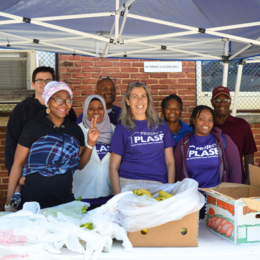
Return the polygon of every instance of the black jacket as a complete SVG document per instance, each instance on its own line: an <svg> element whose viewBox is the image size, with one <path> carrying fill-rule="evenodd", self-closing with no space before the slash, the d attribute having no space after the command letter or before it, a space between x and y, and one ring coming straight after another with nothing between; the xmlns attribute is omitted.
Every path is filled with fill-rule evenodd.
<svg viewBox="0 0 260 260"><path fill-rule="evenodd" d="M41 104L34 96L27 98L18 104L16 106L11 114L8 122L6 134L5 155L5 165L8 170L9 175L14 160L14 156L19 139L23 129L31 120L35 119L39 116L46 115L46 106ZM76 122L77 118L75 111L71 108L69 115L70 120Z"/></svg>

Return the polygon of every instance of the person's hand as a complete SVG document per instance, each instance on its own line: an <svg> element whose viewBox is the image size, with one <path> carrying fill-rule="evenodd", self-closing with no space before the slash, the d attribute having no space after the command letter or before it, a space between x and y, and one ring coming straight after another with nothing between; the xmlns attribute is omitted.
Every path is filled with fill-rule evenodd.
<svg viewBox="0 0 260 260"><path fill-rule="evenodd" d="M26 177L21 177L19 181L20 186L21 185L25 185L25 183Z"/></svg>
<svg viewBox="0 0 260 260"><path fill-rule="evenodd" d="M88 133L88 145L92 147L94 147L97 140L99 136L99 131L97 127L96 126L97 118L95 118L93 117L91 121L91 125L89 130Z"/></svg>

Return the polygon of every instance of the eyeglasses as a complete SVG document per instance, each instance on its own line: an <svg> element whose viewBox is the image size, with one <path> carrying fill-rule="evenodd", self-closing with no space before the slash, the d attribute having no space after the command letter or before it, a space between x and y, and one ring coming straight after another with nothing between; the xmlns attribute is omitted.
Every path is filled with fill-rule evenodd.
<svg viewBox="0 0 260 260"><path fill-rule="evenodd" d="M64 100L67 106L71 106L73 104L73 100L71 99L67 99L65 100L57 98L58 99L53 98L49 98L55 100L56 104L58 105L62 105L64 102Z"/></svg>
<svg viewBox="0 0 260 260"><path fill-rule="evenodd" d="M128 89L129 88L136 86L146 86L146 83L144 82L131 82L133 83L129 83Z"/></svg>
<svg viewBox="0 0 260 260"><path fill-rule="evenodd" d="M222 102L227 104L231 102L231 99L213 99L213 102L217 104L220 104Z"/></svg>
<svg viewBox="0 0 260 260"><path fill-rule="evenodd" d="M52 79L48 79L44 80L42 79L38 79L34 81L38 83L38 84L42 84L46 83L47 84L52 81L54 81Z"/></svg>
<svg viewBox="0 0 260 260"><path fill-rule="evenodd" d="M98 82L102 81L103 80L111 80L114 84L115 86L116 80L114 77L106 76L100 76L98 80Z"/></svg>

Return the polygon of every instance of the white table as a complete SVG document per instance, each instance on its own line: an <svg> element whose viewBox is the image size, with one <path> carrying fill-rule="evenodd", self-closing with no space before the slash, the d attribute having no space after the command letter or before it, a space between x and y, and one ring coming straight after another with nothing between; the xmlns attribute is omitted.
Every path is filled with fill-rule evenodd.
<svg viewBox="0 0 260 260"><path fill-rule="evenodd" d="M199 233L199 247L171 248L133 248L133 252L125 252L121 241L114 241L111 251L108 253L102 253L98 259L125 260L125 259L142 260L146 259L149 260L174 260L172 259L181 260L244 260L260 260L260 243L256 243L236 245L225 240L206 229L206 225L205 222L200 222ZM81 260L85 259L79 254L71 252L64 248L61 255L55 257L51 260L62 259L68 259L73 260L79 259Z"/></svg>

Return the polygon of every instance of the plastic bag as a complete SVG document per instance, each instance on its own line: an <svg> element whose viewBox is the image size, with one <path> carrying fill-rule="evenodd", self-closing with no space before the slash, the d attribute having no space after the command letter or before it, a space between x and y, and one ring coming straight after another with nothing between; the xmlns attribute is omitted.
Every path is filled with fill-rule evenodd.
<svg viewBox="0 0 260 260"><path fill-rule="evenodd" d="M90 211L88 213L84 218L79 221L80 224L92 223L94 228L93 231L106 236L110 236L113 240L115 238L118 240L122 240L125 251L132 251L132 245L128 238L127 233L125 229L119 225L119 213L117 205L120 200L125 196L133 192L124 192L126 193L121 193L117 195L112 198L104 205L100 207ZM109 252L111 248L105 247L104 251Z"/></svg>
<svg viewBox="0 0 260 260"><path fill-rule="evenodd" d="M73 220L71 218L77 219L72 222L78 222L76 221L82 219L85 215L85 213L82 213L82 208L84 207L88 208L90 205L90 204L86 202L77 201L73 201L68 203L63 204L53 207L42 209L40 213L47 217L49 216L56 217L60 213L69 218L66 218L72 220L70 221L67 222L71 222Z"/></svg>
<svg viewBox="0 0 260 260"><path fill-rule="evenodd" d="M159 202L156 200L148 196L139 196L132 194L123 197L118 204L120 223L127 231L133 232L158 226L174 220L178 220L189 214L190 214L199 210L203 207L205 200L204 196L198 191L198 184L195 180L186 178L182 181L174 184L155 184L139 183L125 186L122 190L122 192L127 191L132 191L136 189L145 189L151 193L154 198L159 196L158 194L160 190L173 194L175 196Z"/></svg>

